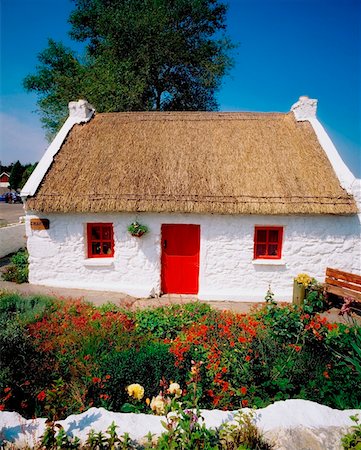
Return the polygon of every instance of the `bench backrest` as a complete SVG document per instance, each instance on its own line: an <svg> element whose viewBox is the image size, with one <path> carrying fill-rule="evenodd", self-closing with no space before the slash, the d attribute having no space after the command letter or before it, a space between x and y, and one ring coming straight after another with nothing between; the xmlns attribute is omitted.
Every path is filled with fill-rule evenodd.
<svg viewBox="0 0 361 450"><path fill-rule="evenodd" d="M361 298L361 276L331 268L327 268L325 282L327 291L327 285L337 288L332 291L339 290L341 296L349 295L352 297Z"/></svg>

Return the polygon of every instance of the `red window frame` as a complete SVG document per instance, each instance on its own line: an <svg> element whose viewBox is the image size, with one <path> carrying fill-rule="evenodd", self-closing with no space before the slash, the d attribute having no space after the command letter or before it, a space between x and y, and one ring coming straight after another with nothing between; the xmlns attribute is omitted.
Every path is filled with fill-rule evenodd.
<svg viewBox="0 0 361 450"><path fill-rule="evenodd" d="M254 243L254 259L281 259L282 253L283 231L283 227L269 226L255 226ZM274 231L278 231L277 241L273 240L270 240L270 232ZM265 246L265 254L259 254L258 247L259 245ZM264 231L266 238L260 241L258 233L260 231ZM271 254L271 248L276 246L276 254Z"/></svg>
<svg viewBox="0 0 361 450"><path fill-rule="evenodd" d="M88 258L109 258L114 256L114 242L113 223L87 223L87 235L88 253L87 251ZM103 244L107 244L110 243L110 252L103 253ZM99 228L99 237L93 237L93 231L95 228ZM100 253L95 253L93 250L93 245L99 245ZM107 236L106 234L110 234Z"/></svg>

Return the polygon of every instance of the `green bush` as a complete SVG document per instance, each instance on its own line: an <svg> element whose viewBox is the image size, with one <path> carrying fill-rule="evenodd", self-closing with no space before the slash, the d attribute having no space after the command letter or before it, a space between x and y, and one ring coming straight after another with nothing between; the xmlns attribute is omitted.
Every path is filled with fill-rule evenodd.
<svg viewBox="0 0 361 450"><path fill-rule="evenodd" d="M167 380L173 380L184 384L185 376L185 372L175 368L175 358L169 351L169 345L161 343L147 343L138 349L132 348L122 351L114 351L109 353L100 364L100 371L111 376L107 384L107 392L110 396L110 402L112 410L119 410L123 404L129 401L129 397L126 391L127 386L134 383L138 383L144 387L145 393L149 398L158 395L160 388L160 381L163 377Z"/></svg>
<svg viewBox="0 0 361 450"><path fill-rule="evenodd" d="M0 317L5 318L12 319L16 318L23 323L27 324L39 319L41 317L46 313L48 313L57 308L58 302L52 298L44 296L36 295L25 297L19 294L5 292L5 293L0 294Z"/></svg>
<svg viewBox="0 0 361 450"><path fill-rule="evenodd" d="M23 283L28 282L28 272L29 274L28 265L28 253L26 249L21 249L15 254L11 258L11 265L7 269L3 275L4 280L14 282L19 284Z"/></svg>
<svg viewBox="0 0 361 450"><path fill-rule="evenodd" d="M182 329L190 326L204 316L210 313L212 310L210 306L199 302L195 302L182 305L174 305L167 307L151 308L139 311L136 314L137 330L139 334L149 333L158 338L167 338L171 339L178 335Z"/></svg>
<svg viewBox="0 0 361 450"><path fill-rule="evenodd" d="M351 420L356 424L352 426L350 432L344 435L341 440L342 446L344 450L360 450L361 448L361 423L359 423L359 418L357 413L355 416L350 416Z"/></svg>

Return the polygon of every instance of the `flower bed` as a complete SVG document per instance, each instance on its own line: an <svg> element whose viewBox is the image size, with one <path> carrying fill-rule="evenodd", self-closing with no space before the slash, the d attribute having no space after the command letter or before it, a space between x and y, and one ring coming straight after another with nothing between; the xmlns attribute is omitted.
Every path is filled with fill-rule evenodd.
<svg viewBox="0 0 361 450"><path fill-rule="evenodd" d="M17 295L1 294L0 299L0 371L1 409L13 410L28 418L44 416L54 419L81 412L93 406L120 412L126 403L138 411L150 413L152 403L169 382L177 383L182 391L181 401L204 408L237 409L242 406L263 407L275 401L296 398L313 400L335 408L359 408L361 404L361 381L357 342L361 328L355 325L331 324L317 314L313 314L308 303L308 312L291 305L280 306L271 300L262 308L246 315L215 311L205 304L196 303L132 312L120 309L113 305L98 307L80 302L67 302L39 297L23 298ZM144 390L144 395L139 394L130 396L127 387L138 383ZM196 369L198 379L194 380Z"/></svg>

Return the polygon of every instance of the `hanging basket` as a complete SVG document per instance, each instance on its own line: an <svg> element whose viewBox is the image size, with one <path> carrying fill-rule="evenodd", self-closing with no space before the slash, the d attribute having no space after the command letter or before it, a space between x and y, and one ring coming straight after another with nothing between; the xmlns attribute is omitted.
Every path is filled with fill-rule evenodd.
<svg viewBox="0 0 361 450"><path fill-rule="evenodd" d="M137 237L139 238L148 232L148 228L146 225L142 225L136 221L135 221L128 227L128 231L133 237Z"/></svg>

